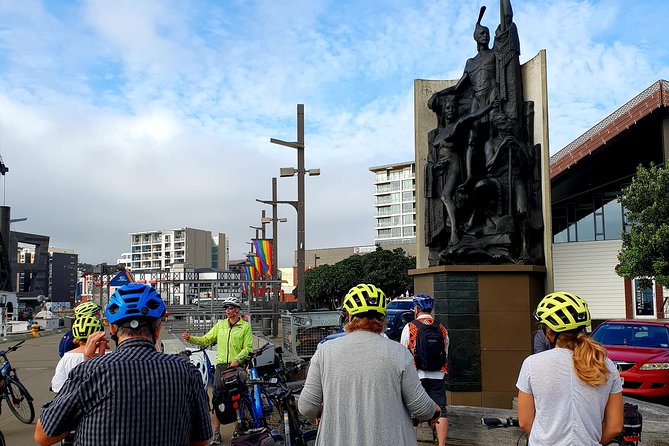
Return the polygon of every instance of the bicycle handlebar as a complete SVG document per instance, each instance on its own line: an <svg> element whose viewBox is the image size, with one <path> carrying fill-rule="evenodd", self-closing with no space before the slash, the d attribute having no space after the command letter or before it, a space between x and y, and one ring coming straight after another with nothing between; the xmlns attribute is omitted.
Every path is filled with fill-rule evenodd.
<svg viewBox="0 0 669 446"><path fill-rule="evenodd" d="M481 417L481 423L490 429L493 428L497 428L501 427L506 428L513 426L515 427L519 427L519 422L517 418L509 417L505 419L493 417Z"/></svg>
<svg viewBox="0 0 669 446"><path fill-rule="evenodd" d="M16 344L10 347L5 351L0 351L0 355L6 355L6 354L17 350L25 341L24 339Z"/></svg>

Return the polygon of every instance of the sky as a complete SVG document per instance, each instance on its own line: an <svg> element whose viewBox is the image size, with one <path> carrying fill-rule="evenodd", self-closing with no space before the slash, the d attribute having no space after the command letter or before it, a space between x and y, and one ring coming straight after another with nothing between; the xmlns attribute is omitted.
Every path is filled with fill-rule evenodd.
<svg viewBox="0 0 669 446"><path fill-rule="evenodd" d="M113 262L130 248L129 232L188 227L226 233L230 240L230 258L239 260L248 252L264 208L270 217L271 208L255 201L271 199L271 177L278 177L280 167L297 167L296 150L269 143L270 138L296 141L296 105L305 104L305 168L319 168L322 175L306 178L306 249L374 244L373 176L368 167L414 160L413 79L459 79L466 60L477 53L472 36L480 5L489 7L482 21L493 32L499 21L499 5L491 0L125 0L33 1L0 0L0 155L10 170L1 180L2 204L11 207L12 218L28 218L12 224L12 230L50 236L51 246L76 250L82 263ZM521 42L521 64L546 49L548 74L549 151L552 155L657 80L669 78L669 49L665 40L669 2L650 0L511 0ZM291 206L281 205L278 216L288 221L279 225L279 267L293 265L297 215ZM278 178L278 200L296 200L298 186L295 178Z"/></svg>

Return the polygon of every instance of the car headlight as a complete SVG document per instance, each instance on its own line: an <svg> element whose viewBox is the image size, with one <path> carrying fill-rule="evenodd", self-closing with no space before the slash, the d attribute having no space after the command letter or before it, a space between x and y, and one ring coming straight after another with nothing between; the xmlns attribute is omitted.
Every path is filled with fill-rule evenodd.
<svg viewBox="0 0 669 446"><path fill-rule="evenodd" d="M647 363L642 365L639 369L642 370L669 370L669 363L665 362L661 363Z"/></svg>

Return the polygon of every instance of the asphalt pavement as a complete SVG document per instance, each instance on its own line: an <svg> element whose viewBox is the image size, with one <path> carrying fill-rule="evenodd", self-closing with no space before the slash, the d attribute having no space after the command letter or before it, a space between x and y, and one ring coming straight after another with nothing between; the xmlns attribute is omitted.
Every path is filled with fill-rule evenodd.
<svg viewBox="0 0 669 446"><path fill-rule="evenodd" d="M58 360L57 345L64 330L53 334L36 338L29 337L4 339L0 340L0 349L5 349L22 339L28 339L16 352L9 353L10 364L16 368L20 380L30 392L33 397L38 418L40 406L52 399L53 395L49 390L50 382ZM503 409L457 406L450 406L449 411L449 433L447 445L495 446L525 444L524 438L517 444L521 432L519 428L501 428L489 430L479 423L482 416L488 416L504 418L517 415L513 409ZM641 446L669 446L669 406L642 401L625 397L626 401L638 404L643 415L643 429ZM0 404L2 411L0 415L0 429L4 435L8 446L31 446L35 444L33 438L34 424L28 425L18 422L3 400ZM419 445L432 444L432 435L429 428L422 424L418 433ZM231 431L231 424L222 430L223 436L229 438Z"/></svg>

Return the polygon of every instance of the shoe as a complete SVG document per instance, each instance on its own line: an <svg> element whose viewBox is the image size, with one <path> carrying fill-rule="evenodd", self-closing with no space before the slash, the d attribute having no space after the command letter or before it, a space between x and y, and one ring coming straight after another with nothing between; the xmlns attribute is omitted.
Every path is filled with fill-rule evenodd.
<svg viewBox="0 0 669 446"><path fill-rule="evenodd" d="M222 441L222 438L220 432L215 432L214 435L209 444L212 445L220 445Z"/></svg>

